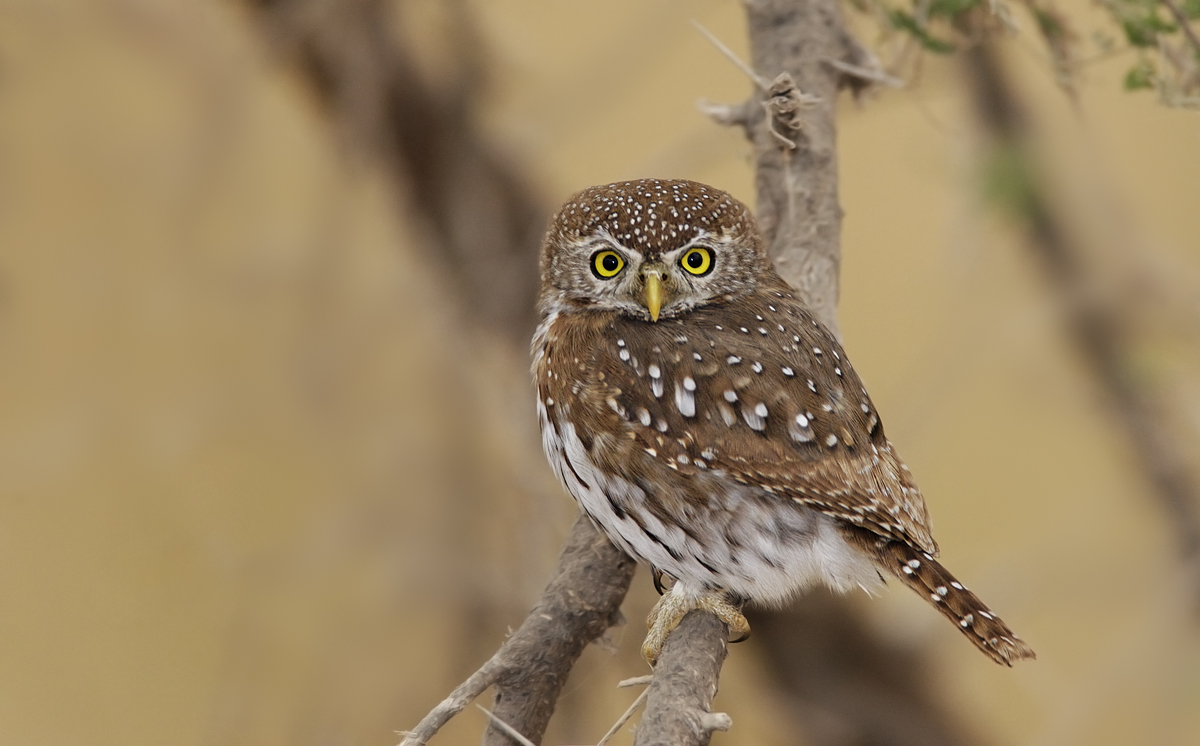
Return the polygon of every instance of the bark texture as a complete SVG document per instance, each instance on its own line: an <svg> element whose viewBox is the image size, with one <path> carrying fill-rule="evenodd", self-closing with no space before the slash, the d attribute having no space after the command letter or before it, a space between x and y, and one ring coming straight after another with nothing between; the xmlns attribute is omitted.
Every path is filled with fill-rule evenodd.
<svg viewBox="0 0 1200 746"><path fill-rule="evenodd" d="M757 218L777 269L827 327L837 333L836 309L839 289L841 207L838 200L836 137L836 99L841 88L858 83L828 63L835 60L858 66L870 65L869 56L847 32L838 0L752 0L746 3L754 69L764 80L774 80L780 73L788 73L802 93L820 99L800 114L799 127L794 129L772 119L765 105L750 106L747 133L755 147ZM780 134L795 143L795 149L781 145Z"/></svg>
<svg viewBox="0 0 1200 746"><path fill-rule="evenodd" d="M707 613L693 611L688 614L667 640L650 686L645 713L636 733L634 746L676 746L689 744L708 745L713 731L729 729L728 717L710 712L711 702L716 693L720 671L727 653L727 629L724 623Z"/></svg>

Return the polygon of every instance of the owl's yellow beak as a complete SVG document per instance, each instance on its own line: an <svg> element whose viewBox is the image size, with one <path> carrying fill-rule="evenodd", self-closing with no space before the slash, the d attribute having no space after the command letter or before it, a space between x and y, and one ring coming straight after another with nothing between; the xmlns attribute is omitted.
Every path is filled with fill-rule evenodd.
<svg viewBox="0 0 1200 746"><path fill-rule="evenodd" d="M644 275L645 291L645 304L650 314L652 321L657 322L662 304L663 298L663 285L661 277L661 270L653 269L645 271Z"/></svg>

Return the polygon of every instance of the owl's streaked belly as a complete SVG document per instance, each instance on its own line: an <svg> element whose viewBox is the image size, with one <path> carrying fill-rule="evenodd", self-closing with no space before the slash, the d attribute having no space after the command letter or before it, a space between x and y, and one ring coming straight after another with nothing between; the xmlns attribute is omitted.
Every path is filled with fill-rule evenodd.
<svg viewBox="0 0 1200 746"><path fill-rule="evenodd" d="M557 418L553 424L546 404L539 399L537 405L544 449L560 481L607 536L626 553L669 574L693 590L721 588L762 604L779 605L805 588L821 583L843 592L857 586L868 590L881 582L873 563L845 541L831 518L806 507L785 502L760 489L739 484L716 470L704 474L701 485L710 499L707 505L681 504L674 509L687 515L659 517L667 510L659 500L657 512L649 508L646 490L620 475L603 473L597 466L572 424Z"/></svg>

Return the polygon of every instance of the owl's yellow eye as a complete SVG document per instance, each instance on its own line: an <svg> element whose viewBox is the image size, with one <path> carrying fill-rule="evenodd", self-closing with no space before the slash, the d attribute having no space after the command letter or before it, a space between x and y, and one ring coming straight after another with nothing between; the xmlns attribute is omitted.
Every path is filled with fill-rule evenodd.
<svg viewBox="0 0 1200 746"><path fill-rule="evenodd" d="M598 277L605 278L610 278L618 274L624 267L625 263L621 256L612 250L603 250L593 255L592 260L592 265L593 271Z"/></svg>
<svg viewBox="0 0 1200 746"><path fill-rule="evenodd" d="M713 263L712 253L709 249L696 247L691 249L684 254L680 261L681 266L688 272L693 275L702 276L711 271Z"/></svg>

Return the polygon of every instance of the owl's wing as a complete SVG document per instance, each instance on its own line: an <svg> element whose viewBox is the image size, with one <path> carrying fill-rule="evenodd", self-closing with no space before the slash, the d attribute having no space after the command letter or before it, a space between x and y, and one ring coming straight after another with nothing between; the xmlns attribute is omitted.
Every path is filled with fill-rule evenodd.
<svg viewBox="0 0 1200 746"><path fill-rule="evenodd" d="M936 555L923 496L886 437L874 406L837 342L797 302L779 292L754 297L760 301L700 310L655 324L613 316L611 330L591 352L591 366L602 382L594 391L594 405L605 410L645 454L684 474L718 470L738 481Z"/></svg>

